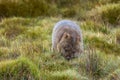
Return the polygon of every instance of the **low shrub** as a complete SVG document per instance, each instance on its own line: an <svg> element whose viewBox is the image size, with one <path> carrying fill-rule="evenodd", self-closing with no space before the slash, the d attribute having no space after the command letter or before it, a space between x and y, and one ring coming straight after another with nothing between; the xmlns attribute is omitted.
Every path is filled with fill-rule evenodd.
<svg viewBox="0 0 120 80"><path fill-rule="evenodd" d="M25 26L30 24L30 20L28 19L24 20L23 18L17 18L13 17L15 18L3 19L2 22L1 21L0 26L3 30L1 34L6 36L8 38L13 38L19 35L20 34L21 34L25 31L27 30L27 26Z"/></svg>
<svg viewBox="0 0 120 80"><path fill-rule="evenodd" d="M80 62L79 65L81 69L79 70L81 71L85 73L86 73L87 76L93 79L89 79L92 80L96 79L94 80L98 79L99 80L99 78L103 77L105 75L104 71L104 67L105 63L104 65L105 57L106 57L105 55L103 59L103 53L90 49L91 50L89 50L84 54L86 55L82 55L80 60L78 61Z"/></svg>
<svg viewBox="0 0 120 80"><path fill-rule="evenodd" d="M87 13L90 18L96 20L94 21L102 22L108 24L116 25L120 24L120 6L119 8L120 4L119 3L117 4L109 4L98 7L97 7L94 9Z"/></svg>
<svg viewBox="0 0 120 80"><path fill-rule="evenodd" d="M0 3L0 10L1 14L0 12L0 17L9 17L14 16L29 17L33 17L42 16L40 15L44 16L48 16L54 13L55 13L55 8L54 10L55 7L50 6L52 5L48 5L50 4L45 2L47 1L41 0L31 0L33 1L29 0L20 0L22 1L16 0L11 0L13 1L9 0L1 0Z"/></svg>
<svg viewBox="0 0 120 80"><path fill-rule="evenodd" d="M110 33L109 28L106 26L92 21L86 21L81 24L81 28L85 30L89 30L95 32L101 32L105 34L106 34Z"/></svg>
<svg viewBox="0 0 120 80"><path fill-rule="evenodd" d="M91 47L97 49L98 49L106 53L107 54L113 54L114 53L116 55L120 55L119 52L120 54L120 49L119 45L117 45L114 43L108 43L108 42L97 37L93 36L89 37L91 36L86 36L85 40L86 44L87 44Z"/></svg>
<svg viewBox="0 0 120 80"><path fill-rule="evenodd" d="M32 80L39 80L40 79L40 75L38 69L37 68L32 62L25 58L20 58L16 60L4 61L0 62L0 79L8 80L12 79L13 80L19 80L23 79Z"/></svg>

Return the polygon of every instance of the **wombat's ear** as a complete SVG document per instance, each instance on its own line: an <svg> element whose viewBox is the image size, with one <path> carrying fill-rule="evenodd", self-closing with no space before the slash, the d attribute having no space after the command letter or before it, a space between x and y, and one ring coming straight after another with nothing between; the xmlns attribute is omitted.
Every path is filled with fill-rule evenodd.
<svg viewBox="0 0 120 80"><path fill-rule="evenodd" d="M70 38L70 34L66 32L63 34L63 38L66 39Z"/></svg>

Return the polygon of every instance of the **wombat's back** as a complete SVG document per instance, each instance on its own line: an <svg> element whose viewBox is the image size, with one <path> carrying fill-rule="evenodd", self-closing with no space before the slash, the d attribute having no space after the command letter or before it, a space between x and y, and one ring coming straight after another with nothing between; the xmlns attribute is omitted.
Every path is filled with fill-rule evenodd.
<svg viewBox="0 0 120 80"><path fill-rule="evenodd" d="M75 29L75 30L80 32L80 29L79 24L78 26L75 22L68 20L63 20L59 21L58 23L56 23L54 28L53 31L54 33L55 30L65 26L68 26L74 29Z"/></svg>
<svg viewBox="0 0 120 80"><path fill-rule="evenodd" d="M67 29L67 31L73 30L71 31L74 31L70 33L73 34L75 32L80 36L81 40L81 48L83 48L83 42L82 37L82 33L80 28L79 25L78 26L75 22L68 20L62 20L57 23L55 25L53 29L52 38L52 48L55 49L56 49L57 45L57 44L59 41L62 35L66 30L65 29Z"/></svg>

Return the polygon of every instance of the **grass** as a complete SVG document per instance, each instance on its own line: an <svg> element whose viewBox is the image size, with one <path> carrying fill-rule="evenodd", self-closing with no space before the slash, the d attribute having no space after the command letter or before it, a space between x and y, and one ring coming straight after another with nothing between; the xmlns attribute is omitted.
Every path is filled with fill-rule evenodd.
<svg viewBox="0 0 120 80"><path fill-rule="evenodd" d="M68 62L63 57L58 54L51 51L51 37L52 31L54 24L58 21L62 19L60 18L52 18L54 17L46 18L26 18L15 17L11 18L6 18L1 21L0 26L0 38L1 36L0 43L0 64L1 62L0 69L0 77L5 80L7 79L11 79L15 80L17 79L42 80L40 79L47 80L54 80L52 79L59 80L91 80L96 79L94 80L102 79L106 80L110 78L111 80L111 77L114 78L114 75L119 75L119 64L120 66L119 60L120 46L118 43L117 45L118 41L119 28L114 28L112 29L108 27L105 26L107 25L98 24L91 21L85 21L81 22L77 21L78 24L80 24L83 31L84 42L85 52L81 57ZM10 35L14 35L16 36L9 37L5 34L8 32L12 33ZM16 29L15 31L10 29L14 29L12 28ZM117 79L115 76L116 80L120 78L118 77Z"/></svg>
<svg viewBox="0 0 120 80"><path fill-rule="evenodd" d="M33 80L31 79L39 80L40 76L38 75L40 75L38 70L36 66L29 60L25 58L21 58L14 60L4 61L0 62L0 70L1 68L0 73L0 78L6 80L6 79L10 79L17 80L15 79L19 80L24 79L28 79Z"/></svg>
<svg viewBox="0 0 120 80"><path fill-rule="evenodd" d="M108 4L97 7L93 9L87 13L91 19L93 19L95 21L102 22L106 24L115 25L119 25L120 17L119 18L120 14L120 6L119 8L120 4L120 3L114 4L116 3L112 4Z"/></svg>
<svg viewBox="0 0 120 80"><path fill-rule="evenodd" d="M120 5L119 0L96 0L98 1L92 0L88 1L76 0L39 0L33 0L35 1L27 0L9 0L3 1L5 0L0 0L0 12L1 10L0 17L0 80L56 80L120 80L120 27L119 22L120 24ZM58 53L52 52L51 48L52 44L52 40L51 36L54 25L59 21L64 19L69 19L74 21L79 24L82 30L84 46L84 53L78 58L68 61L67 61Z"/></svg>
<svg viewBox="0 0 120 80"><path fill-rule="evenodd" d="M46 17L50 16L59 17L57 16L67 17L72 18L70 17L74 18L81 19L79 20L86 18L86 11L90 10L95 7L98 6L105 4L112 3L117 3L120 1L118 0L96 0L98 1L94 0L87 1L79 0L65 0L67 1L63 0L52 0L54 1L48 0L33 0L35 1L27 0L0 0L0 18L9 17L15 17L13 16L20 17L32 17L45 16L43 17L48 16Z"/></svg>

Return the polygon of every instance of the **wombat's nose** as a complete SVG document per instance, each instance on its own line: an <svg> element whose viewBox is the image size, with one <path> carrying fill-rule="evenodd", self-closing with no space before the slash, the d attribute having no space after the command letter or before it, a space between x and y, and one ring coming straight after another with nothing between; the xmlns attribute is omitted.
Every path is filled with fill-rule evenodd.
<svg viewBox="0 0 120 80"><path fill-rule="evenodd" d="M75 51L72 51L72 53L75 53Z"/></svg>
<svg viewBox="0 0 120 80"><path fill-rule="evenodd" d="M68 56L65 58L68 60L70 60L70 57Z"/></svg>

